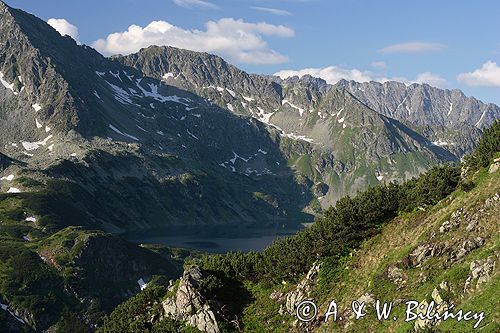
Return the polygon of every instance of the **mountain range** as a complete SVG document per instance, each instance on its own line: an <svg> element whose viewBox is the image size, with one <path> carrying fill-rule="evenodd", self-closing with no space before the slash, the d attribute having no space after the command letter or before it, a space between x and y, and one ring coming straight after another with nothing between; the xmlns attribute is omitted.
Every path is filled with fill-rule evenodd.
<svg viewBox="0 0 500 333"><path fill-rule="evenodd" d="M282 79L274 76L249 74L214 55L167 47L152 46L130 55L106 58L90 47L77 44L70 36L63 36L42 20L21 10L11 8L0 1L0 212L0 234L3 244L0 268L11 269L16 252L23 253L36 272L44 272L47 266L55 268L36 292L44 306L54 306L54 314L32 312L37 303L22 298L34 293L16 294L14 284L0 286L1 300L13 304L15 316L37 329L49 328L61 313L66 296L73 302L95 305L95 313L102 314L138 290L136 280L145 275L164 274L174 276L177 268L171 259L112 236L154 230L168 234L193 233L240 235L249 230L260 232L282 228L301 228L301 223L311 222L339 199L381 183L402 182L423 173L434 165L457 162L474 149L483 131L500 117L500 108L493 104L486 104L457 90L443 90L424 84L414 84L341 81L333 85L309 76ZM116 297L111 298L77 287L96 277L89 275L89 266L102 268L112 265L115 278L107 279L99 290L115 285ZM88 263L98 248L108 253L102 261ZM53 299L44 299L45 287L56 284ZM126 263L136 261L131 273L124 274ZM90 313L86 321L96 322Z"/></svg>

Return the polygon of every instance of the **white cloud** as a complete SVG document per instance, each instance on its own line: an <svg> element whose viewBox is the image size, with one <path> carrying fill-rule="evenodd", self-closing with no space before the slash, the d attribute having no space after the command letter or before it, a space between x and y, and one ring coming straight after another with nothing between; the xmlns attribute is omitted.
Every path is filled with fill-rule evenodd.
<svg viewBox="0 0 500 333"><path fill-rule="evenodd" d="M375 61L371 63L371 66L378 69L387 69L388 66L387 65L384 61Z"/></svg>
<svg viewBox="0 0 500 333"><path fill-rule="evenodd" d="M164 21L153 21L144 28L136 25L131 25L127 31L109 34L105 39L99 39L93 43L93 47L105 55L120 54L129 54L137 51L142 48L154 45L162 46L167 45L181 48L218 54L233 62L252 64L273 64L287 62L287 57L269 48L262 36L272 36L285 38L294 36L294 30L281 25L274 25L266 23L249 23L240 19L224 18L217 21L210 21L206 23L206 30L189 30L178 27Z"/></svg>
<svg viewBox="0 0 500 333"><path fill-rule="evenodd" d="M359 82L367 82L372 80L372 73L367 71L361 71L357 69L347 69L335 66L330 66L323 68L308 68L300 70L283 70L276 73L274 75L284 78L296 76L301 77L305 75L310 75L314 77L318 77L323 79L329 83L334 84L342 79L353 80Z"/></svg>
<svg viewBox="0 0 500 333"><path fill-rule="evenodd" d="M491 61L487 61L482 67L472 72L464 73L458 75L457 80L461 82L470 86L487 86L500 87L500 68L495 62Z"/></svg>
<svg viewBox="0 0 500 333"><path fill-rule="evenodd" d="M426 83L433 86L440 87L446 86L447 81L438 75L428 72L418 74L416 80L411 80L404 77L381 77L370 71L365 71L357 69L348 69L336 66L331 66L323 68L308 68L300 70L283 70L273 74L284 79L290 77L296 76L301 77L305 75L310 75L314 77L318 77L323 79L330 84L334 84L342 79L349 80L353 80L359 82L367 82L374 81L382 83L389 81L396 81L404 83L408 85L414 83Z"/></svg>
<svg viewBox="0 0 500 333"><path fill-rule="evenodd" d="M290 16L292 15L291 12L290 12L286 10L273 8L263 7L261 7L254 6L249 8L256 10L270 13L275 15L284 16Z"/></svg>
<svg viewBox="0 0 500 333"><path fill-rule="evenodd" d="M409 42L405 43L397 44L387 46L379 50L380 53L416 53L437 52L443 50L445 47L445 45L437 43L419 42Z"/></svg>
<svg viewBox="0 0 500 333"><path fill-rule="evenodd" d="M179 6L186 8L193 8L212 9L216 9L219 7L218 6L210 2L201 0L173 0L174 3Z"/></svg>
<svg viewBox="0 0 500 333"><path fill-rule="evenodd" d="M47 21L47 23L60 33L63 36L68 35L74 39L75 41L79 42L78 29L78 28L69 22L65 19L60 19L52 18Z"/></svg>
<svg viewBox="0 0 500 333"><path fill-rule="evenodd" d="M418 83L426 83L432 86L439 87L443 87L447 86L448 82L443 78L436 74L434 74L429 72L426 72L418 74L416 80L413 82Z"/></svg>

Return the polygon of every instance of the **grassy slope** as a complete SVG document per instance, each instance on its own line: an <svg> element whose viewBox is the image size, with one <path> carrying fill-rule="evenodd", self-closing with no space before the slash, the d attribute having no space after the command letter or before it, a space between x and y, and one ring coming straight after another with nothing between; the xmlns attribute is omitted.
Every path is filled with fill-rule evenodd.
<svg viewBox="0 0 500 333"><path fill-rule="evenodd" d="M428 211L415 212L398 218L383 228L382 232L365 243L345 264L344 270L328 278L324 275L312 297L323 302L319 312L325 313L329 300L335 299L340 304L339 308L349 307L351 301L366 293L373 294L377 300L388 301L400 299L407 300L429 300L433 289L443 281L447 281L451 287L449 298L459 308L485 311L487 316L483 323L481 332L497 332L500 326L500 311L498 301L498 289L499 277L498 270L489 282L470 295L463 295L462 290L468 275L471 261L485 258L500 251L500 235L497 217L500 212L498 207L488 215L480 219L481 230L476 234L487 239L486 244L470 253L450 266L445 268L445 256L437 256L424 263L421 268L404 268L404 274L407 278L407 285L398 290L396 285L383 276L389 264L399 262L418 245L429 241L432 233L436 231L438 240L451 242L476 236L464 230L467 223L440 236L439 227L453 212L462 207L467 211L475 212L484 201L500 191L500 173L488 174L484 169L476 178L478 186L468 194L458 190ZM345 332L405 332L412 329L414 323L403 324L402 320L379 323L374 316L370 316L365 320L353 321ZM462 322L448 321L438 327L444 332L467 332L471 330L470 325ZM345 329L336 323L330 322L321 328L320 332L341 331ZM404 318L404 306L400 306L395 313L400 318ZM421 273L427 277L425 282L420 281Z"/></svg>
<svg viewBox="0 0 500 333"><path fill-rule="evenodd" d="M319 314L325 314L330 300L336 300L340 309L349 309L351 301L367 293L382 301L409 300L431 300L431 292L443 281L447 281L452 291L442 296L454 303L456 309L485 311L486 316L481 325L481 332L497 332L500 327L500 313L498 301L499 274L497 270L491 280L470 294L463 295L464 282L470 274L469 268L471 261L485 258L500 251L500 241L499 224L496 218L500 212L498 206L479 219L480 231L471 233L464 230L468 222L463 222L458 229L453 229L444 234L439 234L439 227L454 212L460 208L472 213L477 212L487 199L500 191L500 173L489 174L484 169L475 176L477 186L471 191L466 193L459 190L426 211L419 211L401 215L386 225L379 234L366 241L350 258L344 260L342 266L329 271L327 261L321 270L318 284L310 296L318 304ZM253 301L246 306L241 320L245 332L287 332L296 330L293 325L295 318L287 314L279 315L279 304L270 298L272 291L285 292L292 290L295 286L284 284L270 288L264 284L247 282L246 287L251 294ZM486 239L485 245L472 251L463 258L445 267L445 256L432 258L417 268L403 268L403 274L407 282L406 286L400 289L387 278L387 266L401 261L418 245L428 241L434 231L437 235L433 241L454 243L464 239L480 236ZM404 303L394 308L393 314L400 318L396 321L378 322L375 317L373 307L368 310L370 314L363 320L353 321L346 326L346 322L329 322L316 329L320 332L414 332L414 322L404 323L404 312L405 308ZM435 332L470 332L472 324L450 320L439 325ZM422 276L427 277L424 282Z"/></svg>

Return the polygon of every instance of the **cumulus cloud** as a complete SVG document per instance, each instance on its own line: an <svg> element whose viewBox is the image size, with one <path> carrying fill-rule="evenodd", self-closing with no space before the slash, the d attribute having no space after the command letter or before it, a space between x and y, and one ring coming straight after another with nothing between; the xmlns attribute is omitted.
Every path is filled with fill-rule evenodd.
<svg viewBox="0 0 500 333"><path fill-rule="evenodd" d="M408 85L414 83L426 83L433 86L439 87L443 87L447 85L447 81L438 75L428 72L418 74L416 79L412 80L408 79L405 77L390 77L380 76L370 71L365 71L357 69L349 69L336 66L330 66L323 68L308 68L300 70L283 70L273 74L284 79L290 77L296 76L301 77L305 75L310 75L314 77L318 77L323 79L330 84L334 84L342 79L349 80L353 80L359 82L367 82L374 81L382 83L389 81L396 81L404 83Z"/></svg>
<svg viewBox="0 0 500 333"><path fill-rule="evenodd" d="M397 44L387 46L379 50L380 53L418 53L437 52L443 50L445 47L445 45L437 43L421 42L409 42L405 43Z"/></svg>
<svg viewBox="0 0 500 333"><path fill-rule="evenodd" d="M439 75L428 72L424 72L417 75L417 77L414 82L417 83L426 83L432 86L440 87L444 87L447 86L447 80L446 80L440 76Z"/></svg>
<svg viewBox="0 0 500 333"><path fill-rule="evenodd" d="M290 16L292 15L291 12L290 12L286 10L273 8L263 7L252 6L254 7L249 7L252 9L264 12L270 13L275 15L284 16Z"/></svg>
<svg viewBox="0 0 500 333"><path fill-rule="evenodd" d="M210 2L202 0L173 0L174 3L179 6L186 8L192 8L211 9L216 9L219 7L218 6Z"/></svg>
<svg viewBox="0 0 500 333"><path fill-rule="evenodd" d="M47 21L47 23L60 33L63 36L68 35L74 39L75 41L79 42L78 28L74 25L69 22L65 19L60 19L52 18Z"/></svg>
<svg viewBox="0 0 500 333"><path fill-rule="evenodd" d="M341 80L341 79L352 80L359 82L365 82L372 81L372 74L368 71L361 71L357 69L347 69L335 66L330 66L323 68L308 68L300 70L283 70L273 74L282 78L286 78L296 76L301 77L305 75L310 75L314 77L318 77L323 79L329 83L333 84Z"/></svg>
<svg viewBox="0 0 500 333"><path fill-rule="evenodd" d="M218 54L233 62L252 64L274 64L286 62L288 58L269 47L263 36L272 36L286 38L294 36L294 30L285 26L265 23L249 23L240 19L224 18L217 21L207 21L205 30L189 30L178 27L164 21L153 21L145 27L131 25L127 31L109 34L106 38L95 41L92 46L105 55L122 54L130 54L150 45L170 46Z"/></svg>
<svg viewBox="0 0 500 333"><path fill-rule="evenodd" d="M485 86L500 87L500 68L495 62L491 61L487 61L482 67L472 72L464 73L458 75L457 80L461 82L470 86Z"/></svg>

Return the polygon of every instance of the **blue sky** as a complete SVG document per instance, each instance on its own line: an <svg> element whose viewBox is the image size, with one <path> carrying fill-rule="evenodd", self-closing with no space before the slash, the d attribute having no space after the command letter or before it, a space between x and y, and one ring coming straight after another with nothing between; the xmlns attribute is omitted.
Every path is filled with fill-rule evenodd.
<svg viewBox="0 0 500 333"><path fill-rule="evenodd" d="M6 0L9 5L28 11L47 21L52 18L51 24L61 32L71 34L81 42L96 47L102 54L129 53L151 44L170 45L218 54L239 67L253 73L273 74L279 72L281 76L310 74L322 77L332 83L342 77L362 81L372 80L383 81L393 79L406 82L423 82L449 89L457 88L486 102L500 103L500 1L433 0L405 1L341 0L104 0L69 1L49 0Z"/></svg>

